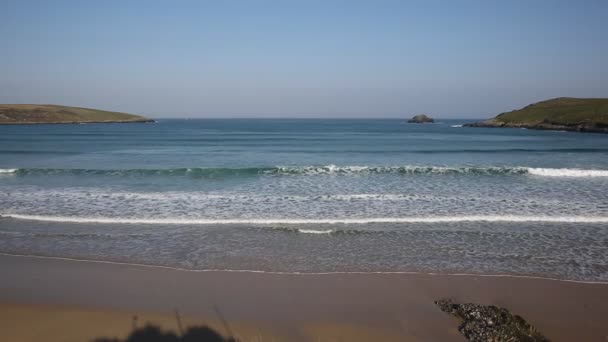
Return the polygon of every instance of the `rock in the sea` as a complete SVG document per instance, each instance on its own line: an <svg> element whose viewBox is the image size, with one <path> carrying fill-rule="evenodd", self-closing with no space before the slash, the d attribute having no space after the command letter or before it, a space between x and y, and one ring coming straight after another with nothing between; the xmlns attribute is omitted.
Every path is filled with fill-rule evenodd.
<svg viewBox="0 0 608 342"><path fill-rule="evenodd" d="M408 120L408 123L433 123L434 121L434 119L424 114L420 114L413 117L412 119Z"/></svg>
<svg viewBox="0 0 608 342"><path fill-rule="evenodd" d="M450 314L458 318L462 322L458 329L469 341L476 342L494 341L497 342L515 342L519 341L532 342L543 342L550 341L528 323L520 316L511 314L507 309L491 306L487 306L469 303L465 304L458 304L448 299L445 299L434 302L441 310Z"/></svg>

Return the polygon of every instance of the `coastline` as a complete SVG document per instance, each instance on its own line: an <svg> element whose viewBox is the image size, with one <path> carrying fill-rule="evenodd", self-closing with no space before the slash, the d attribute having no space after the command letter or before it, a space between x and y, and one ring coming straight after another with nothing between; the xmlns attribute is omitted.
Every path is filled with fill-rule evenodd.
<svg viewBox="0 0 608 342"><path fill-rule="evenodd" d="M0 122L0 125L45 125L49 124L53 125L64 124L87 124L110 123L153 123L157 121L150 119L145 120L120 120L98 121L72 121L50 122Z"/></svg>
<svg viewBox="0 0 608 342"><path fill-rule="evenodd" d="M463 127L493 128L514 128L538 130L559 131L563 131L585 133L589 133L608 134L608 127L604 127L595 125L580 124L566 125L562 125L546 123L533 124L517 123L511 123L499 122L493 119L474 123L463 124Z"/></svg>
<svg viewBox="0 0 608 342"><path fill-rule="evenodd" d="M0 104L0 124L11 125L18 124L68 124L101 123L135 123L154 122L154 120L139 115L88 108L67 106L48 104Z"/></svg>
<svg viewBox="0 0 608 342"><path fill-rule="evenodd" d="M81 338L89 332L94 339L103 330L106 336L124 335L130 328L131 320L125 321L134 314L153 317L152 321L171 327L176 308L183 316L196 321L218 322L212 307L216 304L243 340L252 340L256 333L276 340L303 341L336 341L340 338L355 341L375 340L395 341L399 340L420 341L430 340L465 341L457 330L457 321L439 310L433 302L444 297L459 301L502 306L523 317L553 341L585 340L602 341L608 334L604 319L608 316L608 285L530 278L463 275L399 274L320 274L311 275L213 271L195 272L132 265L74 261L39 257L0 255L0 266L3 270L3 281L0 285L0 312L5 318L19 312L32 320L13 318L16 324L9 324L0 333L0 340L12 335L12 340L29 341L27 331L42 332L51 329L45 316L78 317L76 325L70 320L55 323L53 330L64 324L68 334L72 331ZM98 323L84 322L101 316ZM64 335L57 340L71 340Z"/></svg>
<svg viewBox="0 0 608 342"><path fill-rule="evenodd" d="M568 131L594 133L608 133L608 117L607 113L608 105L608 99L604 98L585 98L559 97L534 103L520 109L502 113L490 119L463 125L467 127L508 128L521 128L539 130Z"/></svg>

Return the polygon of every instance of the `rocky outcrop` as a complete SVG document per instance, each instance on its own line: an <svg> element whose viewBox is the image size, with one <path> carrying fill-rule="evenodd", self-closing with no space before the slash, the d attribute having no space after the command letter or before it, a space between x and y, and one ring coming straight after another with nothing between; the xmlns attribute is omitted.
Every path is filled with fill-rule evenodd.
<svg viewBox="0 0 608 342"><path fill-rule="evenodd" d="M545 121L533 124L525 123L515 123L503 122L493 119L483 121L474 123L465 124L462 126L469 127L503 128L522 128L540 130L574 131L577 132L602 133L608 133L608 125L592 122L585 122L569 124L561 124Z"/></svg>
<svg viewBox="0 0 608 342"><path fill-rule="evenodd" d="M502 113L492 119L463 125L472 127L528 128L526 129L570 131L598 133L608 133L608 99L604 98L575 98L561 97L531 104L518 110Z"/></svg>
<svg viewBox="0 0 608 342"><path fill-rule="evenodd" d="M487 306L475 304L457 304L448 299L445 299L434 302L441 310L458 318L461 324L458 329L469 341L476 342L494 341L515 342L523 341L528 342L546 342L550 341L528 323L520 316L511 314L507 309L491 306Z"/></svg>
<svg viewBox="0 0 608 342"><path fill-rule="evenodd" d="M420 114L413 117L412 119L408 120L408 123L433 123L434 121L434 119L424 114Z"/></svg>

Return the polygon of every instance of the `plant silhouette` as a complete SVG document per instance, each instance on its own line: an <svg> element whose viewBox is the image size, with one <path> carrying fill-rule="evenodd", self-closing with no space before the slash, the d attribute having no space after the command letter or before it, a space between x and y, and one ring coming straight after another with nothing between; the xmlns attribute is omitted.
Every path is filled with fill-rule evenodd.
<svg viewBox="0 0 608 342"><path fill-rule="evenodd" d="M149 324L141 328L135 329L127 338L123 340L116 338L109 338L103 337L93 340L96 342L238 342L235 338L231 337L225 338L213 329L207 326L197 326L189 327L183 334L179 335L171 331L164 331L158 326Z"/></svg>

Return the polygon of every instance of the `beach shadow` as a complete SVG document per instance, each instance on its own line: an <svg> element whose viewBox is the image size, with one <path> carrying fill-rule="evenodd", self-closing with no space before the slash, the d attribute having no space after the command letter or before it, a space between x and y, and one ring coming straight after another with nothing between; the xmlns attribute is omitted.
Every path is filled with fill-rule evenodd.
<svg viewBox="0 0 608 342"><path fill-rule="evenodd" d="M211 328L204 326L196 326L188 329L185 333L181 338L181 341L186 342L204 341L213 342L236 342L235 338L224 338Z"/></svg>
<svg viewBox="0 0 608 342"><path fill-rule="evenodd" d="M221 321L229 337L224 337L219 333L213 329L205 325L191 326L184 330L179 312L175 309L175 316L179 334L169 330L163 331L159 325L147 324L142 328L137 328L138 316L133 316L133 330L127 338L123 340L116 338L99 337L93 340L95 342L238 342L237 338L231 337L233 333L223 315L218 307L214 305L214 309Z"/></svg>
<svg viewBox="0 0 608 342"><path fill-rule="evenodd" d="M232 337L233 334L228 323L217 305L214 305L213 308L223 325L229 337L224 337L219 333L206 325L192 326L184 330L180 314L176 308L175 312L175 316L179 334L177 334L172 331L163 331L159 325L147 324L142 328L137 328L138 316L133 316L133 330L129 336L124 340L113 338L103 337L92 340L95 342L239 342L236 338Z"/></svg>
<svg viewBox="0 0 608 342"><path fill-rule="evenodd" d="M224 337L210 327L202 325L190 327L185 331L179 335L171 331L164 331L158 326L149 324L141 328L135 329L127 338L123 340L116 338L99 337L93 340L95 342L238 342L234 337Z"/></svg>

